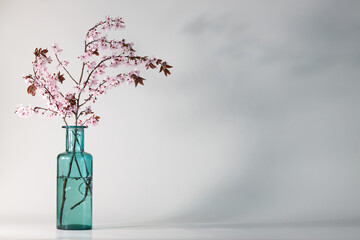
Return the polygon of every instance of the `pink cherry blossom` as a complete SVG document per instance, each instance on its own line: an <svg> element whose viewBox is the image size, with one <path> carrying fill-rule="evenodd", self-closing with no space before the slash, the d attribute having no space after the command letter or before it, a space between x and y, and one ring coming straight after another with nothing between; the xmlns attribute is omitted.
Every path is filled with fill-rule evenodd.
<svg viewBox="0 0 360 240"><path fill-rule="evenodd" d="M83 125L88 126L86 127L91 126L96 126L99 122L99 117L94 115L92 116L86 120L84 121L86 122L80 123Z"/></svg>
<svg viewBox="0 0 360 240"><path fill-rule="evenodd" d="M33 108L30 106L24 106L21 104L19 105L18 105L15 112L18 116L22 117L27 118L33 114L34 113L35 113Z"/></svg>
<svg viewBox="0 0 360 240"><path fill-rule="evenodd" d="M92 113L91 106L87 106L84 113L87 115L87 114L91 114Z"/></svg>
<svg viewBox="0 0 360 240"><path fill-rule="evenodd" d="M59 49L59 44L57 43L53 43L52 46L52 48L55 54L59 54L64 50L60 48Z"/></svg>
<svg viewBox="0 0 360 240"><path fill-rule="evenodd" d="M57 43L52 44L52 48L55 55L52 59L47 49L37 48L34 50L35 59L32 63L33 73L23 77L25 82L28 87L27 92L32 95L40 95L45 101L45 107L35 107L19 105L16 109L15 113L21 117L28 117L34 113L38 113L51 117L60 116L66 124L69 119L74 119L75 125L79 125L94 126L98 124L100 117L93 112L90 103L94 103L111 89L116 87L123 83L138 85L139 84L143 85L145 79L141 77L138 67L143 67L146 69L151 69L160 68L160 72L164 72L166 76L170 73L169 68L173 67L157 57L144 57L135 55L134 43L128 42L124 39L118 40L108 38L107 31L120 30L126 27L121 17L114 18L107 16L104 21L99 22L86 33L84 51L78 58L82 63L80 78L75 78L67 69L69 62L66 60L61 60L58 55L63 51ZM130 67L129 72L118 73L114 76L109 75L108 68L118 68L121 66ZM73 83L73 92L63 93L61 91L62 85ZM48 66L53 62L53 58L57 64L57 70L54 74L49 70Z"/></svg>

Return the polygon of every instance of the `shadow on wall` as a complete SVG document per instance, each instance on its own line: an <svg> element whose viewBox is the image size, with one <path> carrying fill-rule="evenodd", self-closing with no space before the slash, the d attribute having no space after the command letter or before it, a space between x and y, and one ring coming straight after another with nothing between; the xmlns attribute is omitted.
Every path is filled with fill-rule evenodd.
<svg viewBox="0 0 360 240"><path fill-rule="evenodd" d="M208 85L215 92L209 93L215 96L224 88L223 94L220 98L220 110L227 109L227 102L239 106L228 113L231 119L241 118L250 123L247 135L238 136L239 142L249 142L246 147L250 150L246 161L249 163L245 174L239 174L241 166L235 167L224 182L197 202L169 220L190 222L209 221L295 221L294 225L349 224L359 224L360 211L358 207L360 193L355 183L359 182L360 176L354 169L359 169L359 149L354 145L360 132L357 122L360 118L358 107L360 86L358 81L360 58L358 43L360 39L360 32L354 30L360 28L360 18L355 9L360 9L360 4L355 1L342 2L337 1L306 4L307 8L286 21L280 17L269 23L263 21L245 24L240 21L224 21L202 17L196 19L185 27L184 32L193 38L205 42L203 48L211 49L212 44L218 44L210 37L220 31L223 38L219 39L224 48L243 54L241 61L237 59L238 66L230 73L222 73L222 86L216 85L219 79L210 79ZM253 39L253 43L243 46L235 42L242 39L231 30L242 29L237 34L245 34L248 39ZM259 34L264 27L274 28L274 33L280 36L275 42L266 35ZM233 62L233 53L219 57L224 62ZM264 50L257 59L251 53L251 48L255 52ZM204 58L203 67L213 64ZM239 76L237 81L229 80L235 75ZM233 156L242 161L239 153ZM257 87L254 82L262 84ZM212 69L201 69L206 72Z"/></svg>

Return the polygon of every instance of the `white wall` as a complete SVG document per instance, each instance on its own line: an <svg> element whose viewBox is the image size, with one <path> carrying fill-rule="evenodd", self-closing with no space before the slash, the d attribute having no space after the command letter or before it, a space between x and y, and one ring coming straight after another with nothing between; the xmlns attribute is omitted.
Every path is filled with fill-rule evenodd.
<svg viewBox="0 0 360 240"><path fill-rule="evenodd" d="M0 110L1 114L0 135L0 219L13 220L41 219L55 222L56 155L64 150L65 134L61 120L36 117L21 120L13 112L17 104L41 105L42 99L28 95L22 77L31 72L32 51L37 47L50 47L52 42L59 42L64 49L63 56L70 61L70 69L75 75L80 73L80 64L76 58L81 54L84 35L89 28L107 15L124 17L127 27L121 36L134 42L139 55L156 55L167 60L174 67L172 75L168 78L151 71L142 71L146 79L144 87L121 86L102 98L93 108L101 117L100 126L86 130L86 150L94 155L94 223L136 223L150 221L224 222L301 221L356 219L360 216L359 119L360 31L359 2L355 1L102 1L2 1L0 3Z"/></svg>

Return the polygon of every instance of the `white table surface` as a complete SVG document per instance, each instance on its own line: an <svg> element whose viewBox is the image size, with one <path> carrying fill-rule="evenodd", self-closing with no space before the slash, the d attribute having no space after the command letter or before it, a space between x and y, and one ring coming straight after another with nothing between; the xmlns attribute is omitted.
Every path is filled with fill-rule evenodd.
<svg viewBox="0 0 360 240"><path fill-rule="evenodd" d="M155 224L133 225L103 225L93 226L93 230L71 231L57 230L53 223L14 223L0 222L0 239L65 239L155 239L159 240L166 239L184 239L195 240L218 239L222 240L235 239L262 239L266 240L275 239L322 239L326 240L335 239L343 240L348 239L360 239L360 226L356 224L345 224L340 225L332 224L328 225L306 224L295 225L289 224L196 224Z"/></svg>

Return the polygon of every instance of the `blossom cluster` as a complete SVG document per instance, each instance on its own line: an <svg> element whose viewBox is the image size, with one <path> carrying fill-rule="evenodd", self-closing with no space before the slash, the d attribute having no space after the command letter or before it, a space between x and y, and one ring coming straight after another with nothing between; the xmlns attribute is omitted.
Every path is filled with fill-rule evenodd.
<svg viewBox="0 0 360 240"><path fill-rule="evenodd" d="M140 75L139 67L149 68L154 69L159 68L159 72L163 72L165 76L169 75L171 66L164 61L156 57L139 56L135 54L134 44L123 39L121 40L109 39L107 35L107 31L124 29L125 25L122 18L119 17L114 18L107 16L104 21L99 22L86 32L84 53L77 58L82 62L82 67L80 77L76 79L70 73L67 68L69 61L59 59L62 51L58 43L51 44L55 59L50 58L48 49L36 48L34 52L35 59L32 63L33 69L33 73L23 77L28 86L27 91L31 96L40 95L46 102L46 107L35 107L18 105L15 113L22 117L28 117L34 113L40 113L49 117L58 116L62 118L67 126L68 118L74 118L75 125L94 126L98 124L100 117L95 114L92 110L90 104L95 103L99 97L105 94L111 89L125 83L135 85L135 88L139 84L144 85L144 79ZM123 72L113 76L107 74L107 68L116 68L120 66L125 66L132 69L127 72ZM74 91L65 93L61 93L60 85L68 78L74 85ZM57 73L50 73L49 66L55 60L57 63Z"/></svg>

